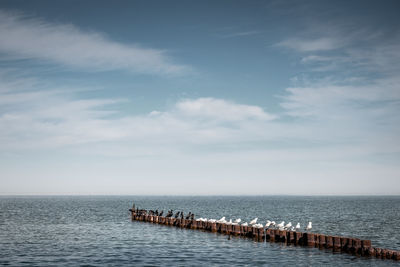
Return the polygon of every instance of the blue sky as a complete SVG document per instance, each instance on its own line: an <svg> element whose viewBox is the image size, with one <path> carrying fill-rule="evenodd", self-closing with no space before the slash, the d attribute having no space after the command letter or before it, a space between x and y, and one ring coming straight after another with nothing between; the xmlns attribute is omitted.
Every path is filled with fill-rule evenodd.
<svg viewBox="0 0 400 267"><path fill-rule="evenodd" d="M132 1L2 1L0 7L0 194L165 194L192 195L215 194L233 195L242 194L400 194L400 22L398 1Z"/></svg>

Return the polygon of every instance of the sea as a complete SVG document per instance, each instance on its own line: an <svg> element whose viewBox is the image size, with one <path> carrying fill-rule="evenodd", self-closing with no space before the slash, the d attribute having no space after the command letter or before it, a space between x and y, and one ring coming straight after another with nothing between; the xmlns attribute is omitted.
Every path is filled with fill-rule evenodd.
<svg viewBox="0 0 400 267"><path fill-rule="evenodd" d="M400 250L400 196L394 196L1 196L0 201L0 265L9 266L400 266L400 262L355 256L343 253L334 253L332 250L285 245L280 243L256 242L251 239L232 236L229 240L226 235L141 222L131 221L129 210L133 204L140 208L166 211L171 208L175 211L192 212L196 217L237 219L241 218L244 223L257 217L260 223L270 220L300 223L302 228L311 220L313 225L313 232L370 239L373 246Z"/></svg>

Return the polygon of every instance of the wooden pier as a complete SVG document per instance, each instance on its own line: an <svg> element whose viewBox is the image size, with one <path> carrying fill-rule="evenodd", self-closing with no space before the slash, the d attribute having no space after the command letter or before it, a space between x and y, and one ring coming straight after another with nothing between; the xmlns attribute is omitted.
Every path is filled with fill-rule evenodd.
<svg viewBox="0 0 400 267"><path fill-rule="evenodd" d="M373 247L370 240L363 240L356 238L333 236L315 233L275 229L276 228L266 228L249 226L235 225L225 223L200 221L193 219L177 218L151 215L144 210L134 209L130 209L132 221L140 221L196 230L200 230L219 233L229 235L239 236L253 239L260 242L278 242L301 246L325 248L333 251L368 257L374 257L384 259L400 260L400 251Z"/></svg>

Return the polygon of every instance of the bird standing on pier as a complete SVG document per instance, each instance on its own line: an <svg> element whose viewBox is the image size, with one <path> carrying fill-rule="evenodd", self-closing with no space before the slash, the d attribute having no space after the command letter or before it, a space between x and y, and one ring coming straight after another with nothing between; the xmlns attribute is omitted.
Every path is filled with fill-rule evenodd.
<svg viewBox="0 0 400 267"><path fill-rule="evenodd" d="M180 213L179 210L175 215L174 217L177 218L178 218L178 217Z"/></svg>
<svg viewBox="0 0 400 267"><path fill-rule="evenodd" d="M159 216L162 216L163 214L163 209L159 214Z"/></svg>
<svg viewBox="0 0 400 267"><path fill-rule="evenodd" d="M308 231L312 229L312 222L309 222L306 228L307 232Z"/></svg>
<svg viewBox="0 0 400 267"><path fill-rule="evenodd" d="M252 225L257 223L258 218L253 219L252 222L251 220L249 224Z"/></svg>
<svg viewBox="0 0 400 267"><path fill-rule="evenodd" d="M290 222L284 226L284 228L289 229L292 227L292 223Z"/></svg>
<svg viewBox="0 0 400 267"><path fill-rule="evenodd" d="M283 220L280 224L276 225L278 227L276 228L282 229L283 229L283 228L285 224L285 223Z"/></svg>
<svg viewBox="0 0 400 267"><path fill-rule="evenodd" d="M248 226L248 223L246 222L240 225L244 226Z"/></svg>
<svg viewBox="0 0 400 267"><path fill-rule="evenodd" d="M267 220L265 227L268 228L271 226L272 222L269 220Z"/></svg>
<svg viewBox="0 0 400 267"><path fill-rule="evenodd" d="M236 223L240 223L241 221L241 219L239 218L234 221Z"/></svg>
<svg viewBox="0 0 400 267"><path fill-rule="evenodd" d="M221 223L226 223L227 221L226 222L226 217L222 217L221 219L216 222Z"/></svg>
<svg viewBox="0 0 400 267"><path fill-rule="evenodd" d="M168 217L172 217L173 213L173 210L169 210L167 215L165 216Z"/></svg>
<svg viewBox="0 0 400 267"><path fill-rule="evenodd" d="M296 232L298 230L300 230L300 223L297 223L297 224L295 228Z"/></svg>

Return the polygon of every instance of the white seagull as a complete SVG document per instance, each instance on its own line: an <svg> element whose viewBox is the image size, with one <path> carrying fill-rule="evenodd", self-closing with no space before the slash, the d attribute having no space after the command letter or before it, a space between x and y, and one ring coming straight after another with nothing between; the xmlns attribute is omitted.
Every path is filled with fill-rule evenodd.
<svg viewBox="0 0 400 267"><path fill-rule="evenodd" d="M221 223L226 223L227 221L226 222L226 217L222 217L221 219L216 222Z"/></svg>
<svg viewBox="0 0 400 267"><path fill-rule="evenodd" d="M306 228L306 230L311 230L312 228L312 222L309 222Z"/></svg>
<svg viewBox="0 0 400 267"><path fill-rule="evenodd" d="M263 225L259 223L255 224L252 226L258 228L263 228Z"/></svg>
<svg viewBox="0 0 400 267"><path fill-rule="evenodd" d="M283 228L285 223L283 220L280 224L276 225L277 227L281 229L282 228Z"/></svg>
<svg viewBox="0 0 400 267"><path fill-rule="evenodd" d="M248 226L248 223L246 222L240 225L244 226Z"/></svg>
<svg viewBox="0 0 400 267"><path fill-rule="evenodd" d="M253 219L252 222L251 220L249 224L252 225L257 223L258 218Z"/></svg>
<svg viewBox="0 0 400 267"><path fill-rule="evenodd" d="M270 223L272 224L270 225L275 227L276 226L276 222L274 221L273 221Z"/></svg>
<svg viewBox="0 0 400 267"><path fill-rule="evenodd" d="M267 229L270 225L271 227L272 222L268 220L267 221L265 226Z"/></svg>
<svg viewBox="0 0 400 267"><path fill-rule="evenodd" d="M241 219L239 218L234 221L236 223L240 223L241 221Z"/></svg>
<svg viewBox="0 0 400 267"><path fill-rule="evenodd" d="M289 229L292 227L292 223L290 222L284 226L284 228Z"/></svg>
<svg viewBox="0 0 400 267"><path fill-rule="evenodd" d="M295 226L295 230L299 230L300 228L300 223L297 223L296 228Z"/></svg>

